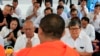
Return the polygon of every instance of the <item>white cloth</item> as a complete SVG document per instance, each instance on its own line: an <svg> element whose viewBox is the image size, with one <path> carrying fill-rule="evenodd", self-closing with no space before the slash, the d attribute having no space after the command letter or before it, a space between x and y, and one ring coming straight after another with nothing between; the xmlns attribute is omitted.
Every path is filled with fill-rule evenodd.
<svg viewBox="0 0 100 56"><path fill-rule="evenodd" d="M42 15L41 13L41 15L37 17L37 18L34 22L34 26L37 28L39 28L39 25L41 20L44 16L44 14Z"/></svg>
<svg viewBox="0 0 100 56"><path fill-rule="evenodd" d="M31 15L33 15L31 14L35 12L33 12L34 6L30 6L27 11L26 16L27 17ZM41 15L41 9L40 7L37 11L37 17L33 16L31 19L32 22L34 22L36 18L40 15Z"/></svg>
<svg viewBox="0 0 100 56"><path fill-rule="evenodd" d="M7 36L11 31L12 33L12 30L7 28L7 26L4 26L0 32L0 36L4 37L3 38Z"/></svg>
<svg viewBox="0 0 100 56"><path fill-rule="evenodd" d="M70 18L68 19L67 19L65 23L65 27L68 27L68 25L71 20Z"/></svg>
<svg viewBox="0 0 100 56"><path fill-rule="evenodd" d="M3 37L0 36L0 45L4 46L4 41Z"/></svg>
<svg viewBox="0 0 100 56"><path fill-rule="evenodd" d="M90 37L91 41L95 40L95 30L93 25L89 24L85 27L87 28L82 28L83 31L87 33L86 34Z"/></svg>
<svg viewBox="0 0 100 56"><path fill-rule="evenodd" d="M19 20L19 16L16 14L14 13L10 16L18 18Z"/></svg>
<svg viewBox="0 0 100 56"><path fill-rule="evenodd" d="M61 12L63 13L60 15L64 20L66 24L66 21L68 18L65 12Z"/></svg>
<svg viewBox="0 0 100 56"><path fill-rule="evenodd" d="M82 14L83 17L84 15L85 14L81 11L82 9L81 5L78 6L78 12L79 10ZM89 13L88 9L85 5L84 7L86 15L87 14Z"/></svg>
<svg viewBox="0 0 100 56"><path fill-rule="evenodd" d="M17 34L17 37L21 36L22 35L23 35L20 29Z"/></svg>
<svg viewBox="0 0 100 56"><path fill-rule="evenodd" d="M22 13L21 9L17 6L17 9L16 7L15 12L19 19L22 19Z"/></svg>
<svg viewBox="0 0 100 56"><path fill-rule="evenodd" d="M98 14L95 21L93 20L94 16L94 12L92 12L88 14L88 18L90 19L90 25L91 23L94 27L96 32L97 31L99 34L100 32L100 13Z"/></svg>
<svg viewBox="0 0 100 56"><path fill-rule="evenodd" d="M65 34L61 39L61 41L62 41L66 44L70 46L72 48L76 48L77 51L82 52L89 52L89 53L93 52L92 44L90 38L86 35L84 31L81 30L79 37L75 40L74 41L69 32L69 29L65 30L66 33Z"/></svg>
<svg viewBox="0 0 100 56"><path fill-rule="evenodd" d="M22 49L25 48L27 41L28 40L25 34L17 38L14 48L14 51L17 52ZM37 34L35 32L34 35L31 40L32 42L32 46L36 46L36 45L40 44L40 41Z"/></svg>
<svg viewBox="0 0 100 56"><path fill-rule="evenodd" d="M65 3L64 6L64 11L66 14L67 15L70 10L69 8Z"/></svg>

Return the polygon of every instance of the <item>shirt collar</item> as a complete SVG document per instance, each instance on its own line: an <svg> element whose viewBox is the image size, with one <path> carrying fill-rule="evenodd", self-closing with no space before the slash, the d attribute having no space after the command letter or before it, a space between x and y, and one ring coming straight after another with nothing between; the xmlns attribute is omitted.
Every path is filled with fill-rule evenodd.
<svg viewBox="0 0 100 56"><path fill-rule="evenodd" d="M34 38L38 38L38 37L37 33L34 33L34 37L33 35L32 40ZM26 38L26 33L25 36Z"/></svg>

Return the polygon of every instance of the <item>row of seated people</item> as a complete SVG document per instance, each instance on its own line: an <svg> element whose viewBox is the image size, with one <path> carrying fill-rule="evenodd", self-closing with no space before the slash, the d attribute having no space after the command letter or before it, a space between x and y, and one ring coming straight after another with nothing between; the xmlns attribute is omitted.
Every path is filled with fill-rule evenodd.
<svg viewBox="0 0 100 56"><path fill-rule="evenodd" d="M93 53L93 49L92 42L93 39L88 36L83 29L81 24L85 21L85 22L89 23L88 22L89 19L87 17L83 17L81 21L80 20L78 17L73 17L75 18L72 18L68 25L67 29L66 27L64 33L61 39L60 40L67 45L72 48L76 50L77 50L80 55L91 55ZM8 37L6 37L6 39L5 43L11 44L12 43L14 43L14 42L12 42L12 40L16 42L15 43L14 48L14 52L16 52L16 53L20 51L21 49L25 48L34 47L40 44L41 43L39 37L41 37L37 35L42 33L38 33L38 34L33 31L35 31L35 27L33 22L29 20L26 21L25 21L23 25L24 32L25 33L21 35L16 39L13 32L11 31L12 32L8 32L10 33ZM8 33L6 32L12 29L7 29L8 28L4 26L3 28L6 30L3 31L2 29L0 33L4 32L3 33L3 35L6 33ZM15 29L17 24L13 24L16 23L16 20L10 22L13 23L10 25L14 27L11 28L14 29ZM49 27L51 26L46 27L49 28L56 32L55 29L51 28ZM43 28L47 31L48 33L47 29ZM44 26L45 27L43 24L41 27ZM100 50L97 50L94 52L98 51ZM54 23L56 22L51 21ZM93 30L91 27L90 30L92 29ZM13 45L9 45L11 46Z"/></svg>
<svg viewBox="0 0 100 56"><path fill-rule="evenodd" d="M19 28L19 23L17 18L12 18L10 24L7 25L7 26L5 26L2 29L0 33L1 35L4 39L5 40L5 44L4 45L5 45L5 48L6 46L9 46L9 45L14 46L14 43L15 43L17 37L20 39L16 42L17 44L15 46L19 46L15 48L15 51L17 49L19 50L20 48L24 48L26 44L25 44L25 39L23 39L23 41L22 41L22 37L25 37L25 35L24 36L21 36L21 32L18 32L18 31L20 28ZM87 33L87 35L89 34L90 36L89 36L92 42L95 39L95 30L94 30L94 27L91 24L88 24L89 23L89 19L87 17L83 17L80 24L82 23L82 26L83 28L82 29ZM35 45L35 43L37 44L37 43L39 43L39 39L37 40L36 41L34 40L33 42L35 41L35 43L33 45ZM34 32L33 30L32 32L28 31L27 35L30 35L30 33ZM27 28L28 26L26 26L24 27L25 30L25 27L26 27L27 29L26 30L30 30L29 28ZM73 17L72 19L75 19L75 18L80 19L78 17L75 17L75 18ZM21 45L19 45L19 42L21 41L21 43L20 43ZM75 28L75 29L79 29L79 28ZM65 35L69 35L69 34L65 34ZM18 35L17 35L17 32L18 32ZM83 33L83 35L86 33ZM98 51L98 49L95 50ZM18 37L19 34L20 36ZM33 27L32 29L34 29ZM65 41L67 40L65 39ZM23 47L21 45L23 45ZM85 24L84 24L85 23ZM28 24L29 25L29 24ZM31 27L30 27L31 28ZM89 29L89 30L88 29ZM76 31L75 31L76 32ZM34 37L35 38L35 37ZM37 37L36 37L37 38ZM85 38L86 39L86 38ZM18 43L17 42L18 42ZM22 44L21 43L22 43ZM29 43L28 43L29 44Z"/></svg>
<svg viewBox="0 0 100 56"><path fill-rule="evenodd" d="M13 43L15 43L16 42L17 44L17 37L19 38L22 33L19 31L20 27L17 25L21 25L18 23L18 19L16 18L11 18L11 12L12 10L11 11L12 6L8 5L7 4L2 12L1 10L1 16L2 14L1 18L0 22L1 20L1 25L0 29L1 27L1 31L0 34L1 32L1 37L3 37L5 42L4 45L5 46L9 45L9 44L14 47L14 45L17 45ZM82 24L82 29L86 32L87 36L88 34L91 40L91 42L93 41L95 42L99 42L98 40L100 40L99 36L100 36L99 31L100 25L99 26L100 22L100 21L99 17L100 19L100 13L99 15L100 11L100 5L96 5L95 8L94 12L88 14L84 13L86 14L84 16L88 15L86 16L88 17L82 17L81 21L82 21L80 24L82 23L83 25ZM36 20L33 20L33 18L31 19L31 17L35 16L33 15L37 16L36 14L38 13L30 15L27 17L27 21L28 20L32 20L32 23L34 23L34 25L37 29L39 26L40 22L42 18L43 17L44 17L44 16L49 14L53 13L53 10L51 8L47 8L44 10L44 14L46 15L43 16L41 17L40 15L40 17L38 16ZM72 18L76 17L78 14L77 8L76 10L75 7L72 9L71 9L70 13L69 13L71 17L69 19L64 17L65 16L61 16L64 20L66 24L65 28L66 27L70 26L69 25L69 21L70 22ZM30 34L33 32L34 34L34 31L33 30L35 30L33 27L33 29L32 32L30 31L29 31L30 29L28 28L27 27L29 26L23 26L23 28L24 30L27 30L23 32L28 35L32 35ZM31 43L30 45L28 41L28 44L23 44L25 43L27 42L27 40L23 40L22 44L20 43L22 45L19 45L19 47L24 48L26 45L26 47L30 47L31 45ZM61 11L63 12L64 7L59 5L57 8L58 9L60 9L56 11ZM31 40L34 42L33 44L34 46L36 42L37 45L39 42L39 40L36 36L37 40L35 41L33 41L35 39ZM96 48L95 51L98 51L99 50L97 44L93 43L93 44ZM91 49L90 51L88 49L85 50L88 50L87 52L93 52L91 51L93 49L89 48ZM77 49L77 46L73 46L71 47ZM85 47L83 46L81 46L78 48L82 47L82 49L85 49ZM22 37L27 37L27 36L24 35L24 36L22 34ZM62 12L58 12L58 15L62 14L60 13ZM36 3L35 1L36 6L38 5L37 1ZM95 40L95 36L97 40L96 41L93 40ZM32 37L34 35L32 34L33 35L28 37ZM22 41L22 39L18 41L18 42L21 41ZM89 24L85 25L87 24L86 23L91 23ZM95 30L96 32L96 37L95 34ZM85 21L87 22L84 23L84 21ZM25 28L26 27L28 29L25 29ZM21 48L18 48L18 49L19 50ZM31 13L31 12L29 9L30 13ZM65 40L67 41L66 38ZM34 9L36 10L38 9ZM37 11L33 11L35 12ZM9 13L10 15L8 15ZM36 24L37 22L37 26ZM30 28L32 28L31 26ZM78 27L77 29L79 29ZM78 34L77 32L76 34ZM66 33L65 35L67 35ZM29 40L31 39L27 39ZM85 42L84 40L83 42ZM21 46L23 45L23 47ZM6 25L8 26L5 26ZM18 26L18 29L17 28Z"/></svg>

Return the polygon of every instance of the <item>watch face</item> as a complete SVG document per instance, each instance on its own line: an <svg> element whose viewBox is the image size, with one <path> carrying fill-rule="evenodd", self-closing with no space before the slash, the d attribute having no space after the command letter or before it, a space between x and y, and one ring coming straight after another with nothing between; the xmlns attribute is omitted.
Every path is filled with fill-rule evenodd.
<svg viewBox="0 0 100 56"><path fill-rule="evenodd" d="M79 47L82 49L84 49L84 47Z"/></svg>

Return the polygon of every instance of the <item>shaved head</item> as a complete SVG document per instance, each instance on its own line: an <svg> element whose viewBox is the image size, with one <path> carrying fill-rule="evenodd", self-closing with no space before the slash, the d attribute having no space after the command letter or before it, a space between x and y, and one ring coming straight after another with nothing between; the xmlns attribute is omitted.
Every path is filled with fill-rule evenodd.
<svg viewBox="0 0 100 56"><path fill-rule="evenodd" d="M34 36L34 32L35 28L33 22L28 20L24 22L23 28L27 38L32 38Z"/></svg>

